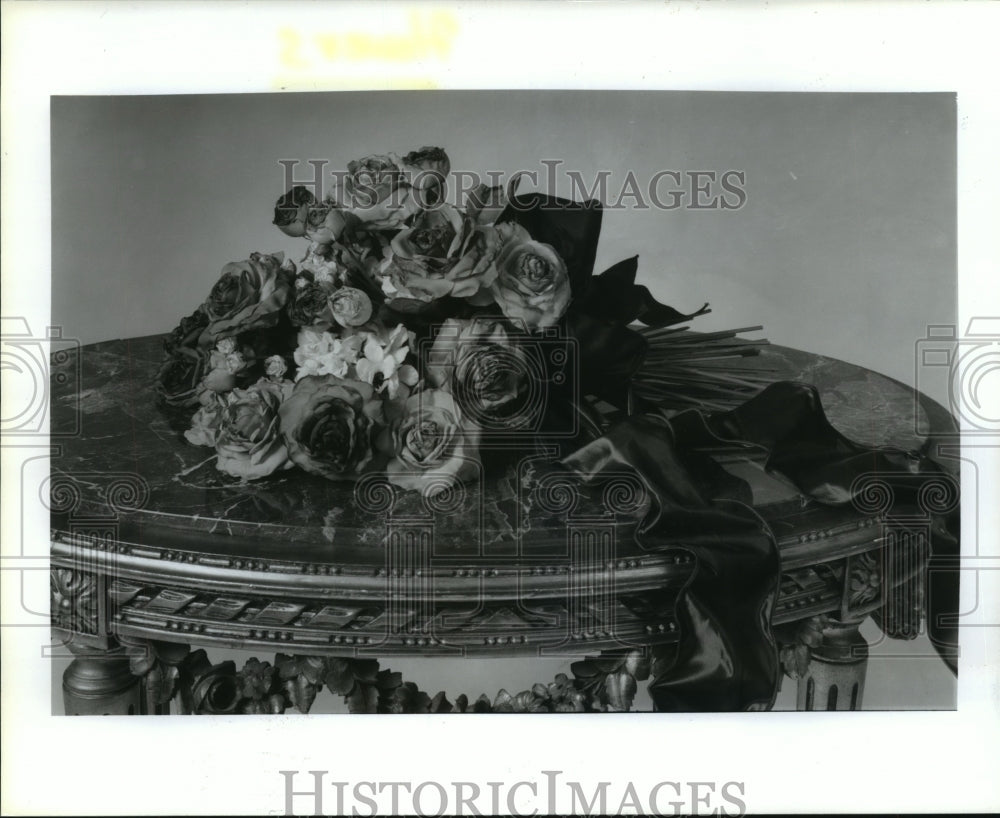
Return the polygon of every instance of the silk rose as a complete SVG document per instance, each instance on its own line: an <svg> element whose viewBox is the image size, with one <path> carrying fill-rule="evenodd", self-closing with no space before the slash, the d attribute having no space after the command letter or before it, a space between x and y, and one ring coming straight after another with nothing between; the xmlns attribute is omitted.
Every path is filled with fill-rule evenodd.
<svg viewBox="0 0 1000 818"><path fill-rule="evenodd" d="M249 479L267 476L277 470L291 467L287 449L279 429L279 412L284 390L281 384L262 380L245 390L235 389L229 395L222 413L220 428L216 443L218 469L233 476Z"/></svg>
<svg viewBox="0 0 1000 818"><path fill-rule="evenodd" d="M404 489L421 491L424 496L431 497L449 489L461 482L468 482L478 478L480 467L478 456L479 431L473 426L464 423L452 395L442 390L426 390L410 396L404 403L399 417L390 424L388 432L390 454L392 458L385 471L390 482Z"/></svg>
<svg viewBox="0 0 1000 818"><path fill-rule="evenodd" d="M381 267L382 287L390 306L404 312L416 311L428 303L447 296L465 299L477 305L489 304L493 298L489 289L499 275L494 261L508 243L519 243L529 238L525 230L516 224L483 225L449 205L441 205L418 215L410 228L400 231L391 242L391 255Z"/></svg>
<svg viewBox="0 0 1000 818"><path fill-rule="evenodd" d="M520 322L530 330L541 329L555 325L565 312L571 300L570 281L564 261L550 245L531 240L507 243L501 251L496 263L497 275L491 285L492 295L505 316L516 322Z"/></svg>
<svg viewBox="0 0 1000 818"><path fill-rule="evenodd" d="M343 379L333 376L307 376L298 381L291 394L279 408L280 426L292 462L309 472L331 479L355 479L372 459L372 435L374 423L380 412L380 405L371 386L363 382Z"/></svg>
<svg viewBox="0 0 1000 818"><path fill-rule="evenodd" d="M271 327L276 324L290 296L293 267L284 263L283 253L267 254L253 253L248 260L226 263L203 308L209 320L199 336L199 344L204 347L212 346L221 338L226 338L249 330Z"/></svg>

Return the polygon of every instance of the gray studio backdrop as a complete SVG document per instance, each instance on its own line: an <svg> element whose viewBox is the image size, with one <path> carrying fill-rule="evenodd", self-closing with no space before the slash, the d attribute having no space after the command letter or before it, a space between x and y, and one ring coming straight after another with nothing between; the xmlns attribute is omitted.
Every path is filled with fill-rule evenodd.
<svg viewBox="0 0 1000 818"><path fill-rule="evenodd" d="M643 190L659 171L677 171L689 187L691 171L742 172L745 203L737 209L693 209L689 192L679 209L642 208L626 196L623 208L606 210L596 270L638 253L640 277L659 299L685 312L710 301L713 312L692 325L704 331L763 323L765 337L776 343L841 358L914 384L914 347L930 324L954 323L956 316L956 98L950 94L848 94L589 91L459 91L175 96L59 97L52 99L52 322L83 343L168 331L204 298L225 262L280 248L297 261L304 251L304 241L287 238L271 225L274 201L285 190L285 171L278 160L298 159L297 177L312 178L308 160L327 160L326 170L343 169L351 158L436 144L448 150L453 169L481 174L535 171L538 185L524 178L521 189L573 195L569 172L579 173L588 188L605 170L609 204L618 198L631 172ZM918 674L902 659L885 663L892 675L881 702L874 666L865 705L890 707L950 706L954 686L935 661L922 662ZM479 663L486 691L519 683L498 678ZM674 177L661 177L661 201L668 201ZM553 190L543 160L557 163ZM525 670L524 686L543 677ZM417 680L429 690L428 666Z"/></svg>
<svg viewBox="0 0 1000 818"><path fill-rule="evenodd" d="M912 383L914 347L930 323L953 322L956 314L955 247L955 100L946 94L776 94L504 91L54 98L52 104L53 319L68 335L87 342L167 331L207 293L223 264L258 250L284 249L298 259L303 247L271 226L273 204L285 185L280 159L299 159L299 176L310 177L309 159L326 159L330 170L368 153L403 152L426 144L446 147L454 168L479 173L536 170L545 189L543 160L561 160L555 193L572 193L565 170L580 172L588 184L603 169L614 199L631 171L643 186L660 170L745 172L746 204L739 210L630 208L606 211L597 264L599 270L629 255L640 254L640 276L660 299L686 312L709 300L714 312L695 324L707 330L761 323L774 342L846 359ZM672 180L662 178L662 201Z"/></svg>

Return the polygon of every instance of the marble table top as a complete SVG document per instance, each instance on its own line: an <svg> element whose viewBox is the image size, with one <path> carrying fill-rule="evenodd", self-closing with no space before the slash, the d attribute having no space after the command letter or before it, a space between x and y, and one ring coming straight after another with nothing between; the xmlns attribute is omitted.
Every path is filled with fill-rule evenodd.
<svg viewBox="0 0 1000 818"><path fill-rule="evenodd" d="M65 528L65 516L114 516L121 537L135 543L155 544L208 553L303 560L371 563L381 561L388 513L382 485L374 484L357 490L366 493L360 503L353 488L293 469L256 482L243 482L217 471L210 449L192 446L182 436L189 410L172 416L158 406L152 384L162 356L162 335L92 344L52 362L51 435L56 450L52 459L51 496L54 529ZM512 556L518 553L544 554L565 546L566 509L531 500L512 469L508 480L468 488L439 509L427 509L415 491L398 494L390 513L398 518L433 517L435 554ZM775 380L801 380L817 386L830 421L846 435L863 444L918 448L917 420L926 421L925 411L947 420L947 414L929 401L918 407L911 389L878 374L831 358L772 345L765 348L752 365L773 370ZM731 457L732 470L749 476L759 505L787 500L794 494L781 481L765 476L751 455ZM641 519L644 509L639 501L632 512L620 516L617 524L628 527ZM544 461L521 473L540 486L546 475ZM599 500L584 496L575 513L594 504Z"/></svg>

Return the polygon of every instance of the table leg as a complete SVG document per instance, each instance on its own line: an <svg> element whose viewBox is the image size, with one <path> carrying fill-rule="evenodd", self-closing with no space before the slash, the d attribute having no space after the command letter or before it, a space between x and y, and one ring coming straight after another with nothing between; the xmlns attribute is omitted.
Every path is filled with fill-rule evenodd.
<svg viewBox="0 0 1000 818"><path fill-rule="evenodd" d="M842 621L827 619L824 623L821 640L812 650L806 672L798 678L797 705L799 710L853 711L861 708L869 652L867 643L858 630L862 620Z"/></svg>
<svg viewBox="0 0 1000 818"><path fill-rule="evenodd" d="M139 679L132 674L128 657L123 649L117 648L103 652L90 648L81 650L65 671L63 677L63 695L65 714L70 715L135 715L143 712L143 698Z"/></svg>

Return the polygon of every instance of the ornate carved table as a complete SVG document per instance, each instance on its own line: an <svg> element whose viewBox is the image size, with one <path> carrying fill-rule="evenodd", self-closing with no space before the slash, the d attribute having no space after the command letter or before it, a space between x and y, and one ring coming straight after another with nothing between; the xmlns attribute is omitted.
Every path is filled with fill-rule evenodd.
<svg viewBox="0 0 1000 818"><path fill-rule="evenodd" d="M51 546L52 625L76 657L63 676L67 714L168 713L206 713L307 711L322 685L346 697L352 712L627 710L639 682L658 674L658 660L676 649L679 634L676 606L695 565L681 545L639 550L629 533L643 514L642 488L626 478L606 486L598 504L538 475L530 458L511 471L506 491L469 489L426 502L413 492L394 497L379 480L362 480L353 491L295 470L257 483L242 484L217 472L207 449L190 446L155 405L152 383L162 353L160 336L95 344L53 361L52 407ZM856 709L861 706L867 647L857 628L869 615L890 637L911 638L921 629L928 555L926 519L892 520L891 498L862 489L850 508L819 507L761 469L760 458L744 450L718 450L718 462L751 483L756 508L774 532L781 560L781 584L770 618L784 670L798 680L800 709ZM958 434L950 416L939 406L889 378L828 358L770 345L759 357L779 379L799 379L817 385L828 417L844 434L862 443L911 449ZM396 653L430 656L577 655L572 678L562 676L518 694L479 699L432 697L377 662ZM226 647L260 651L268 661L211 663L210 653Z"/></svg>

